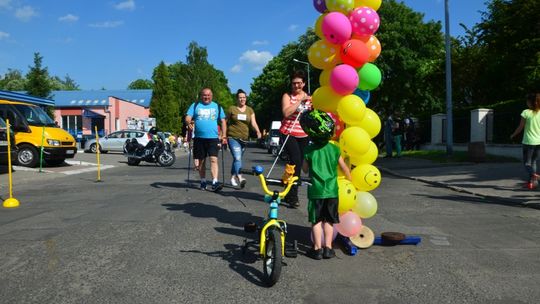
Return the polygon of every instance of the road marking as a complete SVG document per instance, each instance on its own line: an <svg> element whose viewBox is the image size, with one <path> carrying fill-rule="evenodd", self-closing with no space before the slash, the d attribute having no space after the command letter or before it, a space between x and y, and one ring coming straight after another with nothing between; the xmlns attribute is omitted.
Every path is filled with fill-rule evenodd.
<svg viewBox="0 0 540 304"><path fill-rule="evenodd" d="M447 237L443 236L431 236L429 241L435 245L440 246L450 246L450 242L448 241Z"/></svg>

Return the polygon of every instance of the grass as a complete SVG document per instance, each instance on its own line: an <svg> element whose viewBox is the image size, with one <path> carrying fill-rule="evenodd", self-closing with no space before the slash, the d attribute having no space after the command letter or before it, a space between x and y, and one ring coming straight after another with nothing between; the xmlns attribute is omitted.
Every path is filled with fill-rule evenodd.
<svg viewBox="0 0 540 304"><path fill-rule="evenodd" d="M454 151L452 156L447 156L446 151L438 150L416 150L414 151L403 151L402 154L404 156L415 158L431 160L432 161L441 163L464 162L471 162L467 151ZM521 161L513 157L501 156L497 155L487 154L484 162L518 162Z"/></svg>

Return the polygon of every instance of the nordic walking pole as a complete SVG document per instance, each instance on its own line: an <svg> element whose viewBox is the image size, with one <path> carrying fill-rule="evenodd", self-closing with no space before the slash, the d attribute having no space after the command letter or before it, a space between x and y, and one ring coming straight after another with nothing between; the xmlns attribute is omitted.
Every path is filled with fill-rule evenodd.
<svg viewBox="0 0 540 304"><path fill-rule="evenodd" d="M14 208L19 207L20 203L17 199L13 197L12 184L12 179L11 158L11 149L10 128L10 124L9 119L6 119L7 130L6 128L7 135L8 149L7 148L8 158L8 168L9 190L9 198L5 200L4 199L3 206L5 208Z"/></svg>
<svg viewBox="0 0 540 304"><path fill-rule="evenodd" d="M222 182L224 186L225 183L225 176L224 159L224 149L225 145L222 144L221 146L222 162Z"/></svg>
<svg viewBox="0 0 540 304"><path fill-rule="evenodd" d="M191 148L191 143L192 142L188 141L188 168L186 184L186 191L188 191L188 189L190 186L190 180L191 162L192 151Z"/></svg>
<svg viewBox="0 0 540 304"><path fill-rule="evenodd" d="M274 161L266 177L268 179L275 166L279 157L281 154L290 136L290 132L295 126L298 121L299 117L301 116L302 112L301 112L299 113L298 113L293 123L289 129L288 128L288 133Z"/></svg>

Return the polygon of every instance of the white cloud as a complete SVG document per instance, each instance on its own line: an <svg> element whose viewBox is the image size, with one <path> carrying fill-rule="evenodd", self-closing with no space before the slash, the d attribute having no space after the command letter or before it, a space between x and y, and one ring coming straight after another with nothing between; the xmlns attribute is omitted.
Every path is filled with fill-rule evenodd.
<svg viewBox="0 0 540 304"><path fill-rule="evenodd" d="M115 5L115 8L119 10L129 10L131 11L135 10L136 6L135 1L133 0L128 0L119 3Z"/></svg>
<svg viewBox="0 0 540 304"><path fill-rule="evenodd" d="M262 51L260 52L256 50L246 50L242 55L239 60L241 61L239 62L244 62L252 66L256 69L262 69L273 57L271 53L266 51Z"/></svg>
<svg viewBox="0 0 540 304"><path fill-rule="evenodd" d="M289 26L288 29L289 31L293 32L297 30L299 26L297 24L293 24Z"/></svg>
<svg viewBox="0 0 540 304"><path fill-rule="evenodd" d="M22 21L28 21L32 18L38 15L38 14L34 8L30 6L23 6L23 7L16 9L15 15L16 17L17 18Z"/></svg>
<svg viewBox="0 0 540 304"><path fill-rule="evenodd" d="M90 24L89 25L90 27L97 28L114 28L122 25L125 23L122 21L106 21L102 22Z"/></svg>
<svg viewBox="0 0 540 304"><path fill-rule="evenodd" d="M252 42L252 45L257 46L264 45L268 45L269 43L269 41L267 40L256 40Z"/></svg>
<svg viewBox="0 0 540 304"><path fill-rule="evenodd" d="M243 65L238 64L234 65L231 69L231 72L234 73L240 73L242 70L242 66Z"/></svg>
<svg viewBox="0 0 540 304"><path fill-rule="evenodd" d="M2 31L0 31L0 40L9 38L10 36L10 34Z"/></svg>
<svg viewBox="0 0 540 304"><path fill-rule="evenodd" d="M64 16L58 18L58 21L63 22L75 22L79 20L79 17L71 14L68 14Z"/></svg>
<svg viewBox="0 0 540 304"><path fill-rule="evenodd" d="M0 0L0 8L4 8L9 9L11 8L11 0Z"/></svg>

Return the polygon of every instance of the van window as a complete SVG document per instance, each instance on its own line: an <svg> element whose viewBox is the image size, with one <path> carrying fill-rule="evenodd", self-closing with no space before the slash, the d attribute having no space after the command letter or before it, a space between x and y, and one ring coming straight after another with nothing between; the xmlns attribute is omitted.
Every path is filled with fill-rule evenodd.
<svg viewBox="0 0 540 304"><path fill-rule="evenodd" d="M13 106L27 119L29 125L38 126L55 126L54 122L46 113L42 108L36 106L32 106L17 104Z"/></svg>

